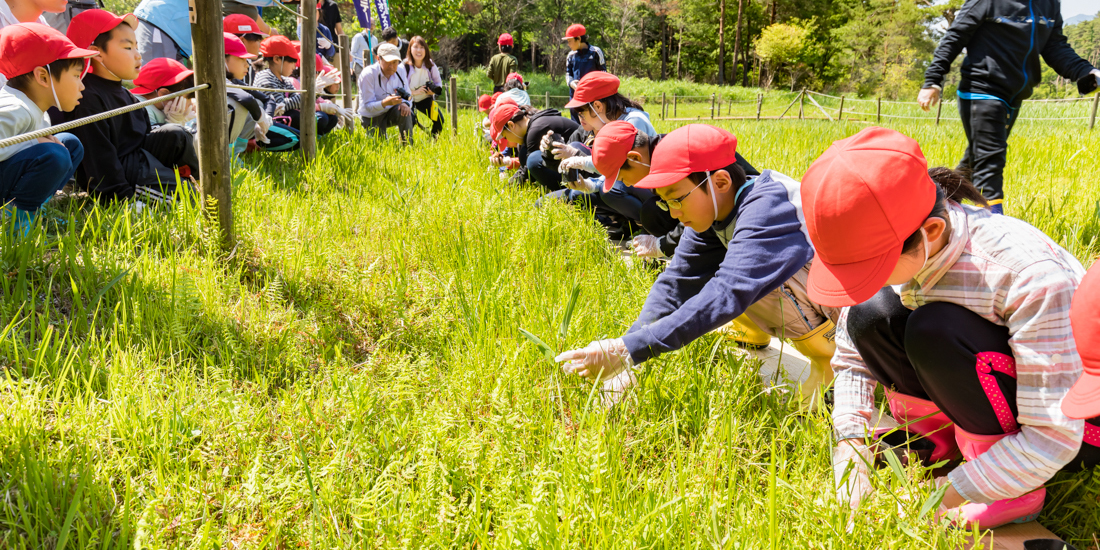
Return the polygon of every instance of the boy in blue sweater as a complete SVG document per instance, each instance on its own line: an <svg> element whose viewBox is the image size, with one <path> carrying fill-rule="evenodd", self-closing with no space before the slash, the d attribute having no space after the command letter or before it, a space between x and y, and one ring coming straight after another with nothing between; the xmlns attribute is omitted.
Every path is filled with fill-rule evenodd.
<svg viewBox="0 0 1100 550"><path fill-rule="evenodd" d="M738 341L766 346L772 336L791 339L794 348L810 359L809 373L787 373L800 380L801 405L815 406L818 387L831 381L830 359L835 348L832 339L839 310L814 304L808 297L805 283L814 254L801 211L798 181L768 169L750 179L737 161L735 136L723 130L703 124L683 126L665 136L655 148L649 173L636 187L654 189L661 199L658 204L686 227L667 269L658 277L637 320L621 338L593 342L587 347L562 353L555 359L566 362L564 369L590 379L610 381L605 390L620 391L632 383L632 367L650 358L682 348L694 340L737 319L745 333Z"/></svg>

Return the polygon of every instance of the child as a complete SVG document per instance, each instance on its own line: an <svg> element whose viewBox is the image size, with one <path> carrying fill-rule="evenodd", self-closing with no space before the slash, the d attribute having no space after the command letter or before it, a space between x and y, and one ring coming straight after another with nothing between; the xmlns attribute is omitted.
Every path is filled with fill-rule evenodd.
<svg viewBox="0 0 1100 550"><path fill-rule="evenodd" d="M292 90L296 88L287 80L297 67L299 56L298 49L285 36L271 36L261 44L261 53L264 57L267 68L257 74L254 85L261 88ZM302 98L299 93L289 92L264 92L267 97L265 111L276 120L300 132L300 111ZM317 121L317 136L323 136L335 128L338 122L337 117L319 111L315 113Z"/></svg>
<svg viewBox="0 0 1100 550"><path fill-rule="evenodd" d="M267 97L261 92L236 88L227 88L227 100L231 109L228 124L230 131L229 140L232 145L234 153L239 154L249 151L249 142L255 137L254 147L263 144L265 149L278 151L292 149L298 145L298 134L288 129L280 129L273 132L276 144L267 136L273 125L273 120L264 109ZM234 34L223 32L227 84L241 84L241 78L249 71L250 61L256 57L248 52L244 42Z"/></svg>
<svg viewBox="0 0 1100 550"><path fill-rule="evenodd" d="M566 42L571 51L567 54L565 74L568 87L569 85L571 97L583 77L592 71L606 71L606 61L601 48L589 45L585 27L579 23L568 26L566 36L561 39Z"/></svg>
<svg viewBox="0 0 1100 550"><path fill-rule="evenodd" d="M517 73L512 73L507 76L503 90L499 97L509 98L518 105L522 106L527 105L531 105L531 101L526 89L527 87L521 75Z"/></svg>
<svg viewBox="0 0 1100 550"><path fill-rule="evenodd" d="M968 144L958 168L970 175L995 213L1003 213L1003 171L1006 163L1008 138L1024 100L1031 96L1033 88L1041 79L1040 55L1057 74L1077 83L1081 95L1095 90L1100 79L1100 71L1075 53L1063 33L1060 1L1037 2L1015 0L968 0L961 7L938 47L925 74L925 80L917 102L926 112L939 101L945 76L956 56L966 48L958 92L958 107Z"/></svg>
<svg viewBox="0 0 1100 550"><path fill-rule="evenodd" d="M431 124L431 136L435 137L443 130L443 114L434 100L434 96L442 92L442 82L438 68L432 60L426 41L421 36L414 36L410 41L408 53L404 63L404 67L409 85L414 109L427 114Z"/></svg>
<svg viewBox="0 0 1100 550"><path fill-rule="evenodd" d="M46 128L51 125L45 110L54 106L61 111L71 111L81 99L84 87L81 80L88 59L96 55L94 51L78 48L60 32L36 22L5 26L0 32L0 72L7 80L6 88L0 89L0 140ZM62 133L29 141L0 149L0 205L6 210L14 210L17 231L24 232L29 229L39 208L69 181L83 157L83 146L73 134Z"/></svg>
<svg viewBox="0 0 1100 550"><path fill-rule="evenodd" d="M1084 271L1077 259L1029 224L957 202L963 197L984 206L982 194L957 172L944 168L929 169L917 142L893 130L871 127L832 145L806 172L800 193L808 232L818 256L810 271L809 295L815 302L844 309L837 324L836 352L831 363L836 374L833 420L838 442L834 457L835 478L849 480L838 488L838 497L855 507L869 490L867 465L876 384L883 384L889 409L905 431L925 438L932 463L962 455L967 461L938 482L948 485L939 515L963 527L973 524L982 529L1033 519L1043 507L1044 483L1059 471L1100 463L1100 440L1083 441L1085 423L1062 415L1058 407L1082 368L1069 320L1070 301Z"/></svg>
<svg viewBox="0 0 1100 550"><path fill-rule="evenodd" d="M567 362L563 369L591 379L611 381L619 390L633 382L632 368L643 361L680 348L736 319L746 327L744 341L766 345L774 337L792 339L794 347L811 360L802 372L787 372L799 385L797 394L803 407L820 404L819 389L832 378L828 363L833 351L831 337L838 310L817 304L806 296L806 282L814 252L808 237L798 199L799 182L769 169L756 178L748 178L738 162L735 136L714 126L695 124L678 128L663 138L654 150L649 174L635 186L655 190L661 199L658 203L687 228L665 271L658 277L634 325L620 338L593 342L587 347L562 353L555 360Z"/></svg>
<svg viewBox="0 0 1100 550"><path fill-rule="evenodd" d="M505 84L507 76L518 71L518 60L512 53L514 44L513 37L507 33L503 33L498 38L498 43L499 53L495 55L491 58L487 75L489 79L493 82L493 92L502 92Z"/></svg>
<svg viewBox="0 0 1100 550"><path fill-rule="evenodd" d="M77 172L77 183L102 201L134 199L134 208L141 211L147 204L167 202L176 191L176 168L181 179L198 175L198 162L191 133L177 124L165 124L156 129L151 128L149 117L145 110L139 110L76 128L72 131L84 144L86 154ZM61 113L62 120L69 121L137 103L138 99L121 85L123 80L132 80L138 77L140 62L135 35L136 19L131 13L121 17L104 10L88 10L74 17L68 31L69 38L78 46L98 51L100 56L92 59L92 72L84 77L85 93L81 102L71 113Z"/></svg>
<svg viewBox="0 0 1100 550"><path fill-rule="evenodd" d="M234 35L241 39L247 52L256 58L260 55L260 48L263 41L268 35L261 30L256 22L246 15L240 14L231 14L223 20L223 31ZM247 85L251 85L257 72L250 60L244 77L237 79Z"/></svg>
<svg viewBox="0 0 1100 550"><path fill-rule="evenodd" d="M130 92L144 100L165 96L194 86L194 72L174 59L168 58L157 58L142 67L137 77L133 82L135 86ZM152 128L157 128L165 124L176 124L186 127L194 121L197 113L191 99L194 93L145 107Z"/></svg>
<svg viewBox="0 0 1100 550"><path fill-rule="evenodd" d="M518 181L535 180L548 192L562 189L560 176L557 171L559 162L548 155L544 156L539 147L541 137L549 132L564 136L570 135L580 127L577 123L562 117L556 109L548 109L539 111L530 106L519 106L509 100L504 100L493 109L490 115L491 123L490 135L493 140L505 139L510 147L519 147L519 156L524 165L520 167L516 177Z"/></svg>

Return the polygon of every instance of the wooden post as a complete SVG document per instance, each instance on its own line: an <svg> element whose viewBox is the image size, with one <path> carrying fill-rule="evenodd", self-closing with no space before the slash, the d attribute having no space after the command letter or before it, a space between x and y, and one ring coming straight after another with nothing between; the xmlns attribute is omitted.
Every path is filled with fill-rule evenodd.
<svg viewBox="0 0 1100 550"><path fill-rule="evenodd" d="M227 133L226 88L224 47L221 20L221 4L219 0L192 0L189 7L193 49L194 79L197 84L209 84L209 88L197 91L196 96L198 109L197 120L199 131L198 145L199 175L207 216L217 217L223 244L228 248L235 244L231 201L232 195L228 137Z"/></svg>
<svg viewBox="0 0 1100 550"><path fill-rule="evenodd" d="M804 108L805 88L800 92L799 101L799 119L802 120L804 115Z"/></svg>
<svg viewBox="0 0 1100 550"><path fill-rule="evenodd" d="M339 51L339 69L341 73L341 78L342 106L345 108L352 108L353 95L350 56L350 49L348 37L344 34L338 35Z"/></svg>
<svg viewBox="0 0 1100 550"><path fill-rule="evenodd" d="M662 98L661 102L662 106L662 113L661 118L663 119L667 118L667 94L664 92L662 92Z"/></svg>
<svg viewBox="0 0 1100 550"><path fill-rule="evenodd" d="M457 84L457 80L455 76L450 76L448 93L450 97L449 105L450 109L452 129L454 137L458 135L458 107Z"/></svg>
<svg viewBox="0 0 1100 550"><path fill-rule="evenodd" d="M876 119L878 123L881 123L882 98L878 96L877 101L877 110Z"/></svg>
<svg viewBox="0 0 1100 550"><path fill-rule="evenodd" d="M732 116L733 111L733 107L732 106L734 102L733 98L729 98L728 101L727 112L727 116Z"/></svg>
<svg viewBox="0 0 1100 550"><path fill-rule="evenodd" d="M1094 98L1090 118L1089 126L1090 132L1095 126L1096 119L1097 117L1098 107L1100 107L1100 93L1096 93L1098 94Z"/></svg>
<svg viewBox="0 0 1100 550"><path fill-rule="evenodd" d="M478 84L479 85L475 85L475 103L479 100L481 95L480 90L480 85Z"/></svg>
<svg viewBox="0 0 1100 550"><path fill-rule="evenodd" d="M547 90L544 97L545 109L549 109L550 107L550 98L549 93Z"/></svg>
<svg viewBox="0 0 1100 550"><path fill-rule="evenodd" d="M676 118L678 115L678 97L675 93L673 96L673 118Z"/></svg>
<svg viewBox="0 0 1100 550"><path fill-rule="evenodd" d="M937 127L940 123L942 111L942 101L938 101L937 104L936 123Z"/></svg>
<svg viewBox="0 0 1100 550"><path fill-rule="evenodd" d="M840 101L838 117L838 123L842 120L844 112L844 107L845 97L841 95Z"/></svg>
<svg viewBox="0 0 1100 550"><path fill-rule="evenodd" d="M315 112L316 106L316 97L315 84L317 68L316 61L317 5L311 1L301 2L302 15L301 26L302 30L301 39L301 59L300 80L303 90L299 121L300 125L300 146L306 161L311 160L316 156L317 144L317 129Z"/></svg>
<svg viewBox="0 0 1100 550"><path fill-rule="evenodd" d="M710 118L713 119L715 118L715 111L716 95L712 92L711 99Z"/></svg>
<svg viewBox="0 0 1100 550"><path fill-rule="evenodd" d="M756 113L756 120L760 120L761 116L763 97L762 93L758 93Z"/></svg>

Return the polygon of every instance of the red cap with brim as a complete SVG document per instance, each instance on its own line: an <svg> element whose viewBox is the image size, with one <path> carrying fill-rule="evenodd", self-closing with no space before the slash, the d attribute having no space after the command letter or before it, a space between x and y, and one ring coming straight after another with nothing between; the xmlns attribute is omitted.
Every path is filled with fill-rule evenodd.
<svg viewBox="0 0 1100 550"><path fill-rule="evenodd" d="M224 51L225 55L238 57L244 59L252 59L256 57L255 55L249 53L241 38L229 32L223 32Z"/></svg>
<svg viewBox="0 0 1100 550"><path fill-rule="evenodd" d="M65 59L89 58L98 55L97 51L80 48L74 45L71 40L57 30L39 23L23 23L4 27L0 32L0 73L8 79L32 72L37 67L44 67L57 60Z"/></svg>
<svg viewBox="0 0 1100 550"><path fill-rule="evenodd" d="M72 18L67 31L68 38L79 48L88 48L99 35L109 31L124 23L135 29L139 26L136 16L129 14L118 16L108 11L99 9L94 9L81 12Z"/></svg>
<svg viewBox="0 0 1100 550"><path fill-rule="evenodd" d="M583 36L586 34L586 30L584 26L580 24L573 24L568 27L566 32L566 36L561 39L564 40L571 38L578 38Z"/></svg>
<svg viewBox="0 0 1100 550"><path fill-rule="evenodd" d="M638 188L655 189L670 186L687 177L692 173L720 170L736 162L736 152L737 139L733 134L713 126L702 124L691 124L677 129L666 135L653 150L649 175L633 186Z"/></svg>
<svg viewBox="0 0 1100 550"><path fill-rule="evenodd" d="M592 160L598 172L605 177L603 188L604 193L609 192L618 178L620 170L627 159L627 154L633 149L638 130L630 123L623 121L612 121L603 127L595 138L591 151Z"/></svg>
<svg viewBox="0 0 1100 550"><path fill-rule="evenodd" d="M270 36L260 30L256 21L247 15L239 14L232 14L224 18L223 25L223 31L240 36L247 34L256 34L265 37Z"/></svg>
<svg viewBox="0 0 1100 550"><path fill-rule="evenodd" d="M478 107L479 111L486 111L490 109L493 105L493 101L491 96L487 94L484 94L479 97L478 102Z"/></svg>
<svg viewBox="0 0 1100 550"><path fill-rule="evenodd" d="M1071 308L1070 318L1075 341L1084 367L1084 373L1071 389L1061 404L1062 412L1070 418L1085 419L1100 416L1100 315L1096 315L1100 307L1100 262L1096 262L1084 277L1075 292Z"/></svg>
<svg viewBox="0 0 1100 550"><path fill-rule="evenodd" d="M502 45L513 46L514 44L514 40L511 34L507 33L503 33L498 38L498 45Z"/></svg>
<svg viewBox="0 0 1100 550"><path fill-rule="evenodd" d="M920 228L933 209L936 198L936 185L927 173L927 162L916 141L893 130L873 127L836 142L812 164L802 179L800 195L807 228L816 253L808 277L808 296L816 303L830 307L852 306L866 301L885 286L900 257L905 240Z"/></svg>
<svg viewBox="0 0 1100 550"><path fill-rule="evenodd" d="M147 95L155 92L161 88L166 88L179 83L195 73L174 59L168 58L155 58L141 68L137 77L134 81L135 87L129 91L135 95Z"/></svg>
<svg viewBox="0 0 1100 550"><path fill-rule="evenodd" d="M497 105L492 111L489 116L491 123L490 135L491 139L498 140L502 139L502 133L505 126L519 110L518 106L511 98L507 98Z"/></svg>
<svg viewBox="0 0 1100 550"><path fill-rule="evenodd" d="M601 71L593 71L582 77L578 83L572 98L564 107L569 108L578 108L594 101L605 99L617 93L621 84L620 79L609 73Z"/></svg>
<svg viewBox="0 0 1100 550"><path fill-rule="evenodd" d="M260 46L260 52L263 57L271 58L272 57L288 57L297 60L299 57L298 49L293 42L284 36L270 36L262 42Z"/></svg>

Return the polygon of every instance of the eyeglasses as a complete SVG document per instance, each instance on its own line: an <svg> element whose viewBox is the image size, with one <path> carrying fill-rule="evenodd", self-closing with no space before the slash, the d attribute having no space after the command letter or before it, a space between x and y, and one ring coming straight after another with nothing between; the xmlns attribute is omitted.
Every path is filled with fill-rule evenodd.
<svg viewBox="0 0 1100 550"><path fill-rule="evenodd" d="M682 201L697 189L709 180L709 176L691 190L682 196L678 198L665 201L659 199L656 203L659 208L667 212L672 209L681 210L682 208Z"/></svg>

